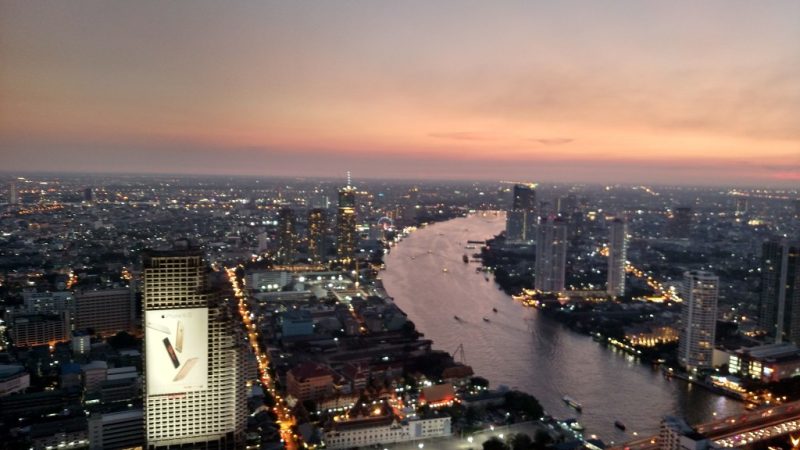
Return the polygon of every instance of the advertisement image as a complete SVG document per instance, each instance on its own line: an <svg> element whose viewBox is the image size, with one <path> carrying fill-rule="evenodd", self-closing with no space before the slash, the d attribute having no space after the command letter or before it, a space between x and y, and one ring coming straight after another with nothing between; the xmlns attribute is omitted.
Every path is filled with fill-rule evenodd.
<svg viewBox="0 0 800 450"><path fill-rule="evenodd" d="M188 308L186 309L152 310L145 311L146 386L149 395L169 394L202 390L207 388L208 353L207 344L208 322L208 308Z"/></svg>

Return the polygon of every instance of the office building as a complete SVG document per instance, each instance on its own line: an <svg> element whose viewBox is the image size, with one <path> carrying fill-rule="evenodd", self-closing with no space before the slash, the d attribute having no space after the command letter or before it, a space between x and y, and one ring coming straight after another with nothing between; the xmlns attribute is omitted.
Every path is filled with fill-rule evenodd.
<svg viewBox="0 0 800 450"><path fill-rule="evenodd" d="M326 214L324 210L319 208L314 208L309 211L308 216L308 256L311 261L316 262L323 262L326 258L327 253L325 244L326 218Z"/></svg>
<svg viewBox="0 0 800 450"><path fill-rule="evenodd" d="M791 243L773 238L762 245L760 309L760 315L759 326L772 337L776 343L787 341L800 346L800 243L795 242Z"/></svg>
<svg viewBox="0 0 800 450"><path fill-rule="evenodd" d="M107 413L96 413L91 415L88 420L89 450L135 448L141 448L144 444L144 425L142 409L137 408L123 411Z"/></svg>
<svg viewBox="0 0 800 450"><path fill-rule="evenodd" d="M113 289L87 291L80 291L75 293L75 321L74 330L92 330L97 334L106 336L115 334L121 331L135 332L135 298L131 289L125 288Z"/></svg>
<svg viewBox="0 0 800 450"><path fill-rule="evenodd" d="M297 242L296 219L294 210L290 208L284 208L279 211L277 236L278 246L276 256L278 261L285 264L288 264L294 261Z"/></svg>
<svg viewBox="0 0 800 450"><path fill-rule="evenodd" d="M628 244L627 231L627 223L622 219L618 218L611 221L609 228L609 235L607 281L607 292L610 297L620 297L624 295L625 291L625 266L627 259L627 248Z"/></svg>
<svg viewBox="0 0 800 450"><path fill-rule="evenodd" d="M57 343L66 342L70 339L70 322L68 313L62 312L57 314L13 314L10 321L9 334L13 345L18 348L45 345L53 346Z"/></svg>
<svg viewBox="0 0 800 450"><path fill-rule="evenodd" d="M347 186L339 190L336 231L336 245L337 257L340 262L347 264L353 262L357 245L356 216L356 203L355 199L356 193L356 189L348 184Z"/></svg>
<svg viewBox="0 0 800 450"><path fill-rule="evenodd" d="M543 218L537 229L535 270L535 290L547 292L564 292L565 286L566 253L567 243L567 228L566 223L559 219L552 217L548 219Z"/></svg>
<svg viewBox="0 0 800 450"><path fill-rule="evenodd" d="M681 332L679 344L678 362L688 371L693 372L699 369L710 369L712 365L712 360L715 338L718 292L719 282L718 277L709 272L701 271L686 271L684 275L682 289Z"/></svg>
<svg viewBox="0 0 800 450"><path fill-rule="evenodd" d="M200 251L188 248L170 251L147 251L143 257L143 282L145 399L145 440L148 449L183 448L187 446L206 448L239 448L242 441L246 418L246 386L244 378L244 353L237 335L233 318L219 294L207 288L207 269Z"/></svg>
<svg viewBox="0 0 800 450"><path fill-rule="evenodd" d="M511 207L507 213L506 226L506 238L508 242L517 243L524 243L533 241L535 236L536 224L538 216L537 212L537 208L535 184L516 184L513 188L513 195Z"/></svg>

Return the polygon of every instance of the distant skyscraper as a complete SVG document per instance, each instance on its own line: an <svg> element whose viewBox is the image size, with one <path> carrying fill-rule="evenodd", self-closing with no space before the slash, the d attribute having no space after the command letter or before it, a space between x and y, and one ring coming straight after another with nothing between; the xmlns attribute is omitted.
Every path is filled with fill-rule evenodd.
<svg viewBox="0 0 800 450"><path fill-rule="evenodd" d="M749 208L749 199L746 197L736 197L736 207L735 216L739 216L743 215L747 213Z"/></svg>
<svg viewBox="0 0 800 450"><path fill-rule="evenodd" d="M568 195L560 197L557 202L557 211L560 217L570 219L572 215L577 209L578 203L577 198L575 194L570 193Z"/></svg>
<svg viewBox="0 0 800 450"><path fill-rule="evenodd" d="M317 208L309 211L308 216L308 254L310 259L315 262L322 262L326 257L325 244L326 216L325 210Z"/></svg>
<svg viewBox="0 0 800 450"><path fill-rule="evenodd" d="M614 297L619 297L624 295L625 291L625 266L627 258L627 248L628 244L627 233L627 223L622 219L617 218L612 221L609 228L610 233L609 240L609 244L607 290L608 295Z"/></svg>
<svg viewBox="0 0 800 450"><path fill-rule="evenodd" d="M760 317L759 325L777 342L788 341L800 346L800 243L796 242L792 243L778 240L771 240L764 243L762 247Z"/></svg>
<svg viewBox="0 0 800 450"><path fill-rule="evenodd" d="M692 221L692 209L688 207L678 207L674 209L672 217L669 222L668 228L670 237L682 239L688 239L690 236Z"/></svg>
<svg viewBox="0 0 800 450"><path fill-rule="evenodd" d="M565 278L567 235L566 223L558 219L551 218L547 219L542 218L537 230L535 272L535 288L540 291L553 292L565 291Z"/></svg>
<svg viewBox="0 0 800 450"><path fill-rule="evenodd" d="M701 271L686 271L684 275L682 293L683 302L681 316L682 320L678 359L680 364L688 371L694 371L698 369L711 368L714 345L717 314L718 286L719 282L718 277L709 272Z"/></svg>
<svg viewBox="0 0 800 450"><path fill-rule="evenodd" d="M143 300L145 340L145 430L147 449L183 448L241 448L247 413L244 353L236 333L235 324L219 294L207 290L207 270L202 255L198 250L188 248L174 251L147 251L143 257L144 282L143 287Z"/></svg>
<svg viewBox="0 0 800 450"><path fill-rule="evenodd" d="M357 244L356 219L356 203L355 199L356 189L348 183L347 186L339 190L336 231L336 247L338 259L342 262L349 263L355 258L355 252Z"/></svg>
<svg viewBox="0 0 800 450"><path fill-rule="evenodd" d="M513 196L511 209L507 212L506 233L506 239L510 242L528 242L533 240L535 234L537 214L537 208L535 184L515 184L513 190Z"/></svg>
<svg viewBox="0 0 800 450"><path fill-rule="evenodd" d="M9 184L9 186L8 203L11 205L15 205L19 203L18 197L18 193L17 189L16 182L12 180Z"/></svg>
<svg viewBox="0 0 800 450"><path fill-rule="evenodd" d="M83 200L84 202L88 202L90 203L95 201L95 196L94 191L92 187L88 187L84 189L83 196Z"/></svg>
<svg viewBox="0 0 800 450"><path fill-rule="evenodd" d="M278 242L277 257L278 261L287 264L293 262L295 255L295 249L297 244L296 217L293 209L289 208L284 208L279 211L277 238Z"/></svg>

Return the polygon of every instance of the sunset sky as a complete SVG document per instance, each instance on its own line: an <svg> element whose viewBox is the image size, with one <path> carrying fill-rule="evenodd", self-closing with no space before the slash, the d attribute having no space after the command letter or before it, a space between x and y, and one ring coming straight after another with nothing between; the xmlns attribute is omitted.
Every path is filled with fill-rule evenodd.
<svg viewBox="0 0 800 450"><path fill-rule="evenodd" d="M72 1L0 1L0 171L48 171L336 176L352 169L354 177L484 179L672 184L800 185L800 1L533 1L242 1L228 2Z"/></svg>

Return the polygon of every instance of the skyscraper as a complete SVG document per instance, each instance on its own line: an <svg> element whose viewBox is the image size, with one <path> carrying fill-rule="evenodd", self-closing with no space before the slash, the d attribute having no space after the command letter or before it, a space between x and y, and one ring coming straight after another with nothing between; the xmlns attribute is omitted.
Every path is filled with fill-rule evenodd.
<svg viewBox="0 0 800 450"><path fill-rule="evenodd" d="M515 184L513 190L513 196L511 209L507 212L506 233L506 239L510 242L528 242L534 239L537 215L537 208L535 184Z"/></svg>
<svg viewBox="0 0 800 450"><path fill-rule="evenodd" d="M338 203L336 233L336 248L339 261L347 264L353 261L357 244L356 221L356 206L355 197L356 191L354 187L350 185L348 180L348 185L340 189L338 193Z"/></svg>
<svg viewBox="0 0 800 450"><path fill-rule="evenodd" d="M179 250L146 252L143 257L143 302L145 333L145 432L148 449L173 448L184 445L201 446L205 448L240 448L247 416L244 354L236 335L235 324L220 294L207 289L207 270L201 252L195 249L186 248Z"/></svg>
<svg viewBox="0 0 800 450"><path fill-rule="evenodd" d="M715 336L717 312L718 288L719 281L717 276L709 272L701 271L686 271L684 275L682 290L681 331L680 338L678 359L680 364L688 371L694 372L698 369L711 368Z"/></svg>
<svg viewBox="0 0 800 450"><path fill-rule="evenodd" d="M17 189L16 182L12 180L9 184L9 187L8 202L10 205L14 205L18 204L18 193Z"/></svg>
<svg viewBox="0 0 800 450"><path fill-rule="evenodd" d="M607 290L608 296L617 297L623 296L625 292L625 266L627 258L627 247L628 243L627 234L627 224L623 219L617 218L610 223L608 266Z"/></svg>
<svg viewBox="0 0 800 450"><path fill-rule="evenodd" d="M326 225L326 212L322 209L316 208L309 211L308 216L308 255L311 260L315 262L322 262L325 258L326 251L324 242Z"/></svg>
<svg viewBox="0 0 800 450"><path fill-rule="evenodd" d="M567 230L566 223L556 218L542 219L537 230L535 272L535 288L540 291L551 292L557 292L564 291L565 285L566 252L567 242Z"/></svg>
<svg viewBox="0 0 800 450"><path fill-rule="evenodd" d="M759 325L777 342L788 341L800 346L800 243L794 243L773 239L764 243L762 247L760 311Z"/></svg>
<svg viewBox="0 0 800 450"><path fill-rule="evenodd" d="M295 255L295 249L297 244L296 217L293 209L289 208L282 208L279 212L277 238L278 242L277 257L278 261L287 264L293 262Z"/></svg>

